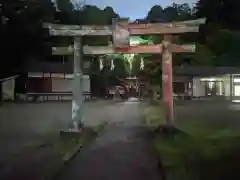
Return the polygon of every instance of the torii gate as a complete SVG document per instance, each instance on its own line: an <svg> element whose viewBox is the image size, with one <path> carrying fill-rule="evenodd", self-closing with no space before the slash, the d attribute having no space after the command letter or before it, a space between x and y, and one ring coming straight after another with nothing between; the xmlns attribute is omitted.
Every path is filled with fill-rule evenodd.
<svg viewBox="0 0 240 180"><path fill-rule="evenodd" d="M201 19L189 21L168 23L140 24L131 23L126 19L122 19L113 22L113 25L104 25L100 26L96 25L82 25L84 26L76 25L68 25L44 24L44 27L49 28L51 36L69 36L74 37L74 46L64 47L52 47L53 55L74 54L74 69L73 90L72 117L74 129L78 131L79 127L82 123L82 118L81 107L83 102L82 93L82 54L91 55L115 54L118 53L133 54L139 53L137 54L149 53L158 54L162 53L162 72L163 94L166 117L166 124L173 124L174 117L173 114L173 99L172 76L172 53L195 52L195 45L177 45L172 43L172 35L190 32L199 32L199 25L205 23L205 19ZM135 35L163 35L164 38L161 44L151 45L144 45L130 46L129 37ZM113 44L108 46L82 46L81 39L82 36L113 36Z"/></svg>

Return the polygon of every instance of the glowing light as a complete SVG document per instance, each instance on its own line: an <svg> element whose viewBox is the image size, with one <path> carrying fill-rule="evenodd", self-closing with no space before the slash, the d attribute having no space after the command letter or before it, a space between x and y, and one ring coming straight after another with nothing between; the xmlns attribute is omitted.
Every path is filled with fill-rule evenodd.
<svg viewBox="0 0 240 180"><path fill-rule="evenodd" d="M234 82L239 83L240 82L240 78L234 78Z"/></svg>

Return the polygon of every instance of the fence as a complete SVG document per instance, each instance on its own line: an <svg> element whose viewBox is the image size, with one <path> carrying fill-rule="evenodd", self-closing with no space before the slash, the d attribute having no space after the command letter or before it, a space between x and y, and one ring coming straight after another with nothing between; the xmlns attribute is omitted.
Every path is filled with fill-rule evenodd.
<svg viewBox="0 0 240 180"><path fill-rule="evenodd" d="M27 87L25 100L32 100L37 97L39 97L38 100L68 100L72 99L72 82L73 76L72 74L58 73L29 73L28 75L28 79L26 87ZM83 92L82 92L85 99L89 99L91 98L90 87L90 80L88 75L83 75L83 79L82 83L83 87Z"/></svg>

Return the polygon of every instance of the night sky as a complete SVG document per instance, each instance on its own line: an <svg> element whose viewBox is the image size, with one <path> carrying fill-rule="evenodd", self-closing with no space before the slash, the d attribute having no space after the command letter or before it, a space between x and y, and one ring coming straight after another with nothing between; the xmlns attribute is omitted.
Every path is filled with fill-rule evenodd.
<svg viewBox="0 0 240 180"><path fill-rule="evenodd" d="M153 5L160 5L164 7L165 7L172 4L173 2L178 3L188 3L191 5L197 1L195 0L85 0L86 4L89 4L96 5L101 8L103 8L106 6L112 6L117 13L120 14L121 17L128 17L133 20L143 18L145 17L147 13Z"/></svg>

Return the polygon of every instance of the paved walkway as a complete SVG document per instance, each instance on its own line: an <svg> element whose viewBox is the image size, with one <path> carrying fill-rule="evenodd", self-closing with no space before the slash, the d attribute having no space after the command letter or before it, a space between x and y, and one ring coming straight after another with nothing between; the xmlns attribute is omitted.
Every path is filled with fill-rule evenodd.
<svg viewBox="0 0 240 180"><path fill-rule="evenodd" d="M62 173L58 177L59 180L104 180L161 180L158 167L158 162L151 145L148 135L148 131L143 125L142 117L138 102L135 98L128 101L123 103L119 103L109 108L109 118L113 118L110 124L106 129L105 133L101 137L84 148L82 150L66 167Z"/></svg>

